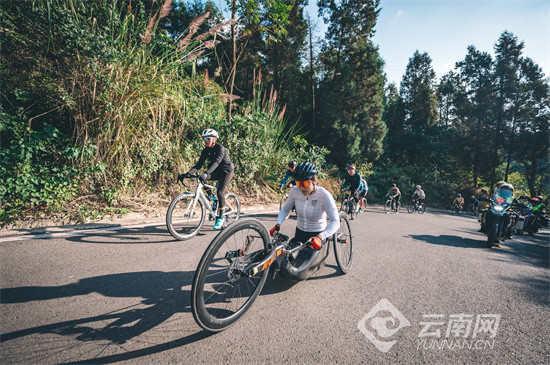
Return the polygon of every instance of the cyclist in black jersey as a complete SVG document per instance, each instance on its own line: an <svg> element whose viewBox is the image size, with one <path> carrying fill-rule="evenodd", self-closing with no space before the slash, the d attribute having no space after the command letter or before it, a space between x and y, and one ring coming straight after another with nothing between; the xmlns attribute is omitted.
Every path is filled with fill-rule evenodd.
<svg viewBox="0 0 550 365"><path fill-rule="evenodd" d="M199 180L203 181L208 180L218 180L217 193L219 203L218 210L218 216L215 224L213 228L216 230L221 229L225 220L223 213L226 203L225 199L226 189L234 175L234 171L235 167L230 158L229 153L225 147L216 141L220 135L213 129L205 129L202 133L202 137L206 146L201 153L199 160L189 171L188 174L195 175L208 159L209 163L206 171L199 176Z"/></svg>

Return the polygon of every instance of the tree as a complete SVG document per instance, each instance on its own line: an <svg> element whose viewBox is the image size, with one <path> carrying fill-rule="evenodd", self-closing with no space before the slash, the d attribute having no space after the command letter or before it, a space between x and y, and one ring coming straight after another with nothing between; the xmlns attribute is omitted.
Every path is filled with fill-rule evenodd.
<svg viewBox="0 0 550 365"><path fill-rule="evenodd" d="M435 73L431 65L431 59L427 53L422 53L415 51L408 64L400 86L400 95L403 100L403 104L405 115L404 128L408 135L407 146L409 157L409 161L413 164L427 162L432 151L432 147L430 141L430 135L431 127L435 126L437 119L437 105Z"/></svg>
<svg viewBox="0 0 550 365"><path fill-rule="evenodd" d="M379 0L370 1L348 0L337 2L333 0L321 0L318 4L322 15L330 22L321 56L324 70L319 89L319 119L320 129L319 140L332 151L332 159L341 165L362 159L374 161L383 153L382 142L387 130L382 120L384 84L385 80L382 72L383 62L376 47L371 40L379 11Z"/></svg>

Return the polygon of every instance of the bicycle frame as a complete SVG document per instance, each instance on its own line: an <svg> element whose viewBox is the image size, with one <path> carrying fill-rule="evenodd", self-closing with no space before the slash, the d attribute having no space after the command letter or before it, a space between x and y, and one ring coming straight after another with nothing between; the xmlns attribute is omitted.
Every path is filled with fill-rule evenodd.
<svg viewBox="0 0 550 365"><path fill-rule="evenodd" d="M211 189L215 191L216 187L207 184L198 180L195 176L194 179L198 181L197 187L195 191L195 196L192 203L187 208L185 212L186 217L191 212L195 210L197 203L199 199L203 202L205 206L212 216L215 217L216 215L215 211L212 208L211 202L207 198L203 190L203 186L206 188ZM187 185L183 183L184 186L188 187Z"/></svg>

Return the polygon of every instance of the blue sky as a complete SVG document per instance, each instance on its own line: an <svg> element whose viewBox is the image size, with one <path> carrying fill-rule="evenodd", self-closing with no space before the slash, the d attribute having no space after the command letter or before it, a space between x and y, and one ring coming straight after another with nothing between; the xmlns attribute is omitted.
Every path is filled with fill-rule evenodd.
<svg viewBox="0 0 550 365"><path fill-rule="evenodd" d="M550 76L550 0L389 0L382 0L380 13L377 24L374 42L379 45L380 53L386 64L385 69L389 82L400 83L408 62L415 50L428 53L432 60L432 64L438 78L454 68L455 63L466 56L468 45L474 45L477 49L494 54L494 45L503 31L509 30L525 43L524 55L533 59L543 70L546 76ZM313 17L317 15L316 0L310 0L308 10ZM318 27L319 37L326 30L326 26L321 22Z"/></svg>

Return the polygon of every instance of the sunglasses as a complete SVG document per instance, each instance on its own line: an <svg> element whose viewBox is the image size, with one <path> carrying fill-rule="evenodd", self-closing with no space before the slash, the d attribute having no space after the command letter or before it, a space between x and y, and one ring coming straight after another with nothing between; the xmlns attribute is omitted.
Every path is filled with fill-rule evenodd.
<svg viewBox="0 0 550 365"><path fill-rule="evenodd" d="M212 137L203 137L204 142L205 141L209 141L208 142L212 140L214 138Z"/></svg>
<svg viewBox="0 0 550 365"><path fill-rule="evenodd" d="M306 180L308 181L296 181L296 182L298 186L299 187L306 188L313 182L310 180Z"/></svg>

